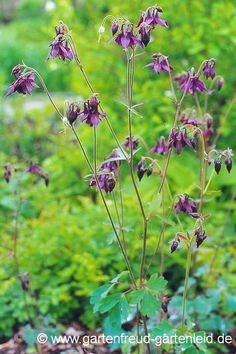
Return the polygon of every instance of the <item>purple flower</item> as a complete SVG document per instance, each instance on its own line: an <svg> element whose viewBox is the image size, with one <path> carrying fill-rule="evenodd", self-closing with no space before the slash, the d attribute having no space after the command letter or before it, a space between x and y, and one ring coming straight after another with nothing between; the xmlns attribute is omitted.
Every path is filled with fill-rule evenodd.
<svg viewBox="0 0 236 354"><path fill-rule="evenodd" d="M199 78L200 77L196 75L195 76L193 72L187 72L189 73L184 73L175 77L175 80L179 83L180 89L183 92L194 94L198 92L206 92L207 90L206 86L205 85Z"/></svg>
<svg viewBox="0 0 236 354"><path fill-rule="evenodd" d="M25 95L26 94L31 94L34 87L36 87L38 88L37 84L35 82L35 75L33 72L29 72L24 74L23 74L16 78L16 80L11 84L7 93L6 96L10 96L11 95L15 92L21 93Z"/></svg>
<svg viewBox="0 0 236 354"><path fill-rule="evenodd" d="M48 55L48 59L52 59L57 57L63 60L68 59L68 60L72 60L73 58L73 54L71 50L68 45L68 42L67 42L62 34L60 34L55 37L55 38L50 44L51 49Z"/></svg>
<svg viewBox="0 0 236 354"><path fill-rule="evenodd" d="M171 248L170 249L172 254L178 247L179 245L179 243L177 240L173 240L171 244Z"/></svg>
<svg viewBox="0 0 236 354"><path fill-rule="evenodd" d="M135 150L138 148L139 144L139 140L137 137L136 140L133 136L132 139L132 149ZM131 145L130 142L130 138L128 135L122 145L130 150Z"/></svg>
<svg viewBox="0 0 236 354"><path fill-rule="evenodd" d="M119 159L120 155L118 154L117 149L114 149L106 159L106 160L110 160L112 161L102 163L100 167L99 166L99 170L106 172L113 172L117 170L120 166L121 164L121 160Z"/></svg>
<svg viewBox="0 0 236 354"><path fill-rule="evenodd" d="M168 154L169 151L169 147L165 140L165 137L162 136L157 142L157 144L152 148L150 152L153 153L155 153L159 154L164 155Z"/></svg>
<svg viewBox="0 0 236 354"><path fill-rule="evenodd" d="M111 27L112 35L114 36L118 30L119 28L119 24L117 20L114 20L112 23Z"/></svg>
<svg viewBox="0 0 236 354"><path fill-rule="evenodd" d="M195 138L189 139L191 138L188 138L186 129L181 130L180 128L173 128L171 131L171 133L169 139L169 145L167 146L171 147L174 146L176 150L177 155L179 155L184 147L188 145L191 149L195 150L196 145Z"/></svg>
<svg viewBox="0 0 236 354"><path fill-rule="evenodd" d="M199 247L207 237L205 234L205 231L203 230L199 227L199 228L195 230L196 242L197 248L199 248Z"/></svg>
<svg viewBox="0 0 236 354"><path fill-rule="evenodd" d="M140 182L145 174L147 174L148 178L153 172L153 164L151 163L148 165L146 165L146 161L142 159L138 162L137 167L137 175Z"/></svg>
<svg viewBox="0 0 236 354"><path fill-rule="evenodd" d="M181 122L185 125L189 124L194 126L198 127L199 124L197 118L193 116L193 118L191 115L187 115L184 113L182 113L181 118Z"/></svg>
<svg viewBox="0 0 236 354"><path fill-rule="evenodd" d="M32 162L31 162L27 170L27 172L31 173L32 174L37 175L41 178L44 179L45 185L48 186L49 182L48 174L38 165Z"/></svg>
<svg viewBox="0 0 236 354"><path fill-rule="evenodd" d="M217 174L218 175L221 169L222 162L221 158L216 158L214 161L214 165L215 171Z"/></svg>
<svg viewBox="0 0 236 354"><path fill-rule="evenodd" d="M12 170L14 169L12 165L9 163L7 163L4 167L4 178L7 183L9 183L12 175Z"/></svg>
<svg viewBox="0 0 236 354"><path fill-rule="evenodd" d="M181 213L179 212L184 212L196 218L200 217L199 213L198 215L197 212L197 206L196 202L192 199L186 194L184 195L179 195L178 197L179 199L175 206L176 215L177 214Z"/></svg>
<svg viewBox="0 0 236 354"><path fill-rule="evenodd" d="M97 127L101 122L101 118L99 117L105 117L107 113L103 112L99 112L98 108L100 103L100 101L98 100L96 95L94 94L88 101L84 102L84 111L82 112L81 121L86 121L86 123L92 127Z"/></svg>
<svg viewBox="0 0 236 354"><path fill-rule="evenodd" d="M68 109L66 113L66 116L71 126L74 123L81 113L79 105L75 102L74 103L70 103L68 107Z"/></svg>
<svg viewBox="0 0 236 354"><path fill-rule="evenodd" d="M217 89L219 92L222 88L224 84L224 79L225 78L221 77L217 80Z"/></svg>
<svg viewBox="0 0 236 354"><path fill-rule="evenodd" d="M100 189L102 189L107 193L111 193L115 187L116 183L115 177L113 175L104 173L104 174L97 175L97 180L96 180L94 176L89 182L90 187L92 187L96 186L96 190L98 191L100 186ZM99 187L96 185L98 180Z"/></svg>
<svg viewBox="0 0 236 354"><path fill-rule="evenodd" d="M224 162L225 162L225 165L227 169L227 170L229 174L232 168L232 160L229 156L229 158L226 158Z"/></svg>
<svg viewBox="0 0 236 354"><path fill-rule="evenodd" d="M23 65L19 64L17 64L12 70L11 74L15 76L17 78L21 71L22 71L23 67Z"/></svg>
<svg viewBox="0 0 236 354"><path fill-rule="evenodd" d="M145 24L141 26L140 26L139 30L139 34L140 34L141 41L144 45L146 47L150 41L151 30L150 26L146 26Z"/></svg>
<svg viewBox="0 0 236 354"><path fill-rule="evenodd" d="M164 20L159 17L159 13L162 13L163 11L161 7L157 6L152 6L154 7L149 7L141 16L138 24L137 27L140 27L141 24L145 24L144 23L152 28L154 28L158 25L162 26L163 27L168 27L168 25L167 21Z"/></svg>
<svg viewBox="0 0 236 354"><path fill-rule="evenodd" d="M161 71L165 71L169 72L173 70L173 68L169 65L168 58L168 57L163 55L159 53L156 53L152 55L152 56L154 60L155 61L151 63L146 65L146 67L150 67L153 71L159 74Z"/></svg>
<svg viewBox="0 0 236 354"><path fill-rule="evenodd" d="M215 59L210 59L206 61L205 61L203 65L202 72L203 70L203 74L206 79L211 78L212 80L215 76Z"/></svg>
<svg viewBox="0 0 236 354"><path fill-rule="evenodd" d="M213 123L213 119L208 113L205 115L205 119L206 123L204 128L203 129L203 135L206 140L210 139L214 134Z"/></svg>
<svg viewBox="0 0 236 354"><path fill-rule="evenodd" d="M129 26L122 25L121 29L119 34L114 37L113 40L114 41L120 46L125 49L129 48L133 48L136 45L143 47L143 43L134 35L133 30L133 26L131 25L127 25Z"/></svg>

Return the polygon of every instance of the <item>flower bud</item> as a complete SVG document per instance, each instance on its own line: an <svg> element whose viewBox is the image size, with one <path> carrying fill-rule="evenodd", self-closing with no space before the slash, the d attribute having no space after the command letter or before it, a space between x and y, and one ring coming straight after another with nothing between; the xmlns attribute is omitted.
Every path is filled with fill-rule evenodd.
<svg viewBox="0 0 236 354"><path fill-rule="evenodd" d="M179 242L175 240L173 240L171 244L171 253L172 253L178 248L179 244Z"/></svg>
<svg viewBox="0 0 236 354"><path fill-rule="evenodd" d="M219 173L221 169L222 162L220 158L216 158L214 161L214 165L216 173L219 174Z"/></svg>
<svg viewBox="0 0 236 354"><path fill-rule="evenodd" d="M222 88L224 84L224 79L225 78L221 77L217 80L217 89L219 92Z"/></svg>
<svg viewBox="0 0 236 354"><path fill-rule="evenodd" d="M119 28L119 24L117 20L114 20L112 23L111 27L112 35L114 36L118 30Z"/></svg>
<svg viewBox="0 0 236 354"><path fill-rule="evenodd" d="M232 159L230 158L226 158L225 160L225 164L228 172L229 174L232 168Z"/></svg>
<svg viewBox="0 0 236 354"><path fill-rule="evenodd" d="M139 181L141 181L144 175L147 171L147 168L146 168L143 160L141 160L138 162L137 169L137 173Z"/></svg>
<svg viewBox="0 0 236 354"><path fill-rule="evenodd" d="M150 177L148 176L152 175L153 171L153 166L154 165L150 164L147 170L147 176Z"/></svg>

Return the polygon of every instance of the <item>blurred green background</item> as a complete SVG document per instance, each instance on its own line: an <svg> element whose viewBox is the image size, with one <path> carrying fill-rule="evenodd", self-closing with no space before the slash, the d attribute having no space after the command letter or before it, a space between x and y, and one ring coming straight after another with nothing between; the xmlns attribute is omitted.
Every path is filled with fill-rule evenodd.
<svg viewBox="0 0 236 354"><path fill-rule="evenodd" d="M122 49L112 43L108 23L102 40L98 43L98 30L105 15L125 16L136 23L141 11L154 4L150 1L117 2L108 0L46 0L36 0L8 1L0 0L0 87L1 91L0 132L1 136L0 161L2 168L7 161L24 169L30 160L37 162L49 173L50 182L49 187L31 177L24 179L22 186L22 195L24 203L20 218L19 254L21 270L30 273L31 284L40 314L65 324L75 320L92 329L101 321L97 314L93 314L89 300L92 290L122 270L124 265L102 206L94 192L89 189L83 177L89 172L69 130L64 127L41 91L37 89L31 97L16 95L6 99L4 95L12 79L10 75L13 66L23 61L40 72L57 103L63 108L64 99L89 98L89 92L75 64L56 60L46 62L50 42L54 35L54 28L61 19L72 29L79 53L87 73L97 92L101 94L102 103L121 141L127 136L126 109L120 102L125 102L126 76L126 62ZM235 92L236 10L235 1L183 0L163 1L158 4L164 8L163 18L169 22L169 29L157 28L153 33L152 41L143 55L137 58L134 103L144 102L140 111L142 117L134 116L134 133L144 138L150 148L154 145L157 137L167 134L173 123L174 107L168 96L169 83L166 73L156 76L144 66L151 61L151 55L157 51L167 55L177 74L191 67L198 68L202 60L214 57L217 61L217 73L225 77L225 84L221 92L214 93L209 99L209 113L214 117L214 129L218 127ZM211 192L207 197L205 213L211 215L207 225L208 240L200 250L192 279L193 289L190 293L191 303L189 310L197 320L200 328L218 332L229 331L233 328L232 318L236 303L232 290L236 288L235 273L235 206L234 199L236 172L234 168L229 176L224 170L211 182ZM12 198L14 183L8 185L1 179L0 184L1 231L0 236L0 337L2 341L26 320L20 287L15 276L9 250L12 246L13 213L14 209ZM186 192L196 198L199 169L198 154L185 150L180 157L173 155L168 177L173 194ZM133 261L136 274L139 268L142 224L135 196L130 193L131 187L126 166L122 166L125 209L129 254ZM182 249L170 256L168 243L174 236L176 229L174 220L166 229L166 262L165 271L171 295L183 285L186 251ZM223 149L228 147L235 148L236 110L234 106L217 147ZM99 162L116 146L104 122L98 128L99 148ZM141 191L146 207L157 191L159 180L158 175L142 180ZM148 245L149 257L158 239L162 220L156 217L151 224ZM91 138L92 130L84 125L78 129L88 152L92 152ZM161 259L158 253L151 271L159 272ZM183 108L193 107L194 101L189 97ZM194 223L181 216L183 222L191 229ZM136 159L146 152L143 146ZM114 212L113 201L109 200L110 205Z"/></svg>

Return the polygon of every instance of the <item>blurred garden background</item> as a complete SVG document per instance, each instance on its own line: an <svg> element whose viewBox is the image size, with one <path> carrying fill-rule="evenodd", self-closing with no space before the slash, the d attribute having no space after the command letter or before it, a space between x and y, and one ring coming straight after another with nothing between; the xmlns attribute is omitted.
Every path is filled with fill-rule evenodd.
<svg viewBox="0 0 236 354"><path fill-rule="evenodd" d="M59 20L63 20L73 32L81 59L111 121L121 142L127 135L125 99L126 79L126 66L124 52L110 41L111 36L108 22L103 38L98 42L98 30L104 17L109 14L119 17L123 15L136 23L141 11L154 3L140 0L118 2L109 0L0 0L0 89L1 93L0 124L1 143L0 152L0 162L3 175L5 163L10 162L22 170L32 161L38 163L48 172L50 181L47 189L41 180L27 175L22 182L21 194L24 201L19 220L20 226L18 252L21 271L28 272L34 297L28 300L36 307L40 317L47 323L65 325L76 321L90 330L102 325L102 317L92 311L89 299L93 290L108 281L125 267L104 210L94 190L89 189L85 177L89 172L71 133L56 115L42 90L37 90L29 97L14 95L6 99L5 94L13 79L10 75L13 66L23 61L40 72L57 104L62 107L65 99L88 98L90 94L75 63L56 60L46 61L50 43ZM163 0L159 5L164 9L164 17L169 23L169 29L158 28L153 32L152 41L144 55L138 56L134 92L134 103L144 103L134 121L134 133L144 139L149 148L155 145L156 139L162 135L167 136L172 125L175 108L168 95L169 87L168 75L155 75L144 66L151 61L151 54L160 52L168 56L176 74L193 67L198 68L202 61L214 57L217 61L216 71L226 79L222 90L213 94L209 99L209 113L214 117L214 130L220 127L221 135L217 148L235 148L236 108L232 108L226 125L223 118L235 93L236 81L236 4L234 0L171 0ZM236 276L235 224L236 219L235 196L236 169L234 167L229 175L225 169L213 179L207 200L205 213L211 215L207 228L208 240L201 249L191 275L188 311L202 330L231 333L235 327L233 317L236 307ZM19 282L16 277L11 254L14 223L13 217L14 207L13 195L16 181L8 186L2 177L0 184L0 341L5 341L22 325L28 323ZM195 194L198 181L198 157L186 149L181 156L173 156L168 178L173 194L184 193ZM124 184L127 237L129 252L138 273L140 258L142 221L137 219L138 206L134 195L129 193L131 186L125 165L121 171L126 180ZM174 219L167 224L166 233L165 276L169 282L169 292L173 297L173 305L178 306L178 299L184 279L186 253L184 248L170 256L169 243L175 233ZM100 163L115 146L107 127L103 123L98 130L98 152ZM152 199L159 184L159 176L154 176L142 181L141 192L146 204ZM162 220L157 216L150 226L150 236L148 242L148 255L151 255L159 236ZM88 126L82 125L79 134L87 145L88 152L92 152L91 131ZM160 256L158 253L152 266L156 272L160 272ZM214 349L211 353L229 352L227 348ZM184 107L191 107L194 103L189 97ZM114 208L112 199L109 204ZM142 150L137 154L142 157Z"/></svg>

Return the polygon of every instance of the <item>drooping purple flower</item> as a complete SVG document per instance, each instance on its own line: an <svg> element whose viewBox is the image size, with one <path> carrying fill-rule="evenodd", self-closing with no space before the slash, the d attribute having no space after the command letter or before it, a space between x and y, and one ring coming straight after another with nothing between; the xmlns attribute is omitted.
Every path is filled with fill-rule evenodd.
<svg viewBox="0 0 236 354"><path fill-rule="evenodd" d="M107 173L109 174L103 173L105 174L101 174L97 175L97 181L95 177L91 178L89 182L90 187L92 187L96 186L96 190L98 191L100 186L100 189L104 190L107 194L112 192L115 187L116 183L116 179L115 179L114 175ZM98 181L98 186L97 184Z"/></svg>
<svg viewBox="0 0 236 354"><path fill-rule="evenodd" d="M111 27L112 35L114 36L118 30L119 28L119 24L117 20L114 20L112 23Z"/></svg>
<svg viewBox="0 0 236 354"><path fill-rule="evenodd" d="M205 116L205 121L206 123L203 128L203 135L206 140L210 139L214 134L213 123L213 119L210 114L207 113Z"/></svg>
<svg viewBox="0 0 236 354"><path fill-rule="evenodd" d="M203 74L206 79L211 78L212 80L215 76L215 59L210 59L206 61L205 61L203 65L202 72L203 70Z"/></svg>
<svg viewBox="0 0 236 354"><path fill-rule="evenodd" d="M12 165L9 163L7 163L4 167L4 178L7 183L9 183L12 175L12 170L14 169Z"/></svg>
<svg viewBox="0 0 236 354"><path fill-rule="evenodd" d="M182 195L178 195L179 200L178 201L175 206L176 215L177 214L181 213L179 212L184 212L189 214L190 215L195 218L199 218L200 216L197 212L197 203L191 198L186 194Z"/></svg>
<svg viewBox="0 0 236 354"><path fill-rule="evenodd" d="M217 89L219 92L222 88L224 84L224 79L225 78L221 77L217 80Z"/></svg>
<svg viewBox="0 0 236 354"><path fill-rule="evenodd" d="M113 172L117 170L120 166L121 164L121 160L119 159L120 155L118 154L117 149L114 149L109 155L106 159L106 160L110 160L110 161L102 163L100 167L99 166L99 170L106 172Z"/></svg>
<svg viewBox="0 0 236 354"><path fill-rule="evenodd" d="M78 103L74 102L72 103L70 103L67 110L66 115L67 119L71 126L74 123L81 113L80 106L79 107Z"/></svg>
<svg viewBox="0 0 236 354"><path fill-rule="evenodd" d="M11 74L13 75L17 78L22 70L23 69L23 65L19 64L18 64L14 67L13 68Z"/></svg>
<svg viewBox="0 0 236 354"><path fill-rule="evenodd" d="M159 74L162 71L170 72L174 69L169 65L168 58L168 57L163 55L160 53L156 53L152 55L154 62L147 64L146 67L150 67L153 71Z"/></svg>
<svg viewBox="0 0 236 354"><path fill-rule="evenodd" d="M227 169L227 170L229 174L232 168L232 159L230 158L226 158L224 162L225 162L225 165Z"/></svg>
<svg viewBox="0 0 236 354"><path fill-rule="evenodd" d="M143 160L140 160L137 165L137 173L139 181L141 181L144 175L147 171L147 168Z"/></svg>
<svg viewBox="0 0 236 354"><path fill-rule="evenodd" d="M132 137L132 149L135 150L138 148L139 144L139 139L137 138ZM130 136L127 136L125 140L122 145L130 150L131 146L130 141Z"/></svg>
<svg viewBox="0 0 236 354"><path fill-rule="evenodd" d="M179 243L177 240L173 240L171 243L171 247L170 248L172 254L174 251L176 251L177 247L178 249Z"/></svg>
<svg viewBox="0 0 236 354"><path fill-rule="evenodd" d="M140 35L141 41L144 45L146 47L150 41L151 31L151 30L150 26L148 26L144 24L141 26L140 27L138 31Z"/></svg>
<svg viewBox="0 0 236 354"><path fill-rule="evenodd" d="M170 137L169 138L169 142L168 146L169 148L173 146L175 147L177 155L179 155L184 147L187 146L188 146L193 150L195 150L196 146L195 137L193 138L188 138L187 131L186 129L174 128L171 131Z"/></svg>
<svg viewBox="0 0 236 354"><path fill-rule="evenodd" d="M31 94L34 87L38 88L38 86L35 82L35 75L33 72L30 72L23 74L16 78L16 80L11 84L7 93L6 96L10 96L11 95L15 92L21 93L25 95L26 94Z"/></svg>
<svg viewBox="0 0 236 354"><path fill-rule="evenodd" d="M88 101L84 102L84 109L81 116L81 121L86 121L87 124L92 127L97 127L101 122L101 118L105 117L106 115L106 113L105 112L101 112L99 111L99 107L100 101L98 100L96 95L94 94Z"/></svg>
<svg viewBox="0 0 236 354"><path fill-rule="evenodd" d="M166 142L165 137L162 136L157 142L155 146L149 151L152 153L156 153L161 155L165 155L168 154L169 150L169 147L167 143Z"/></svg>
<svg viewBox="0 0 236 354"><path fill-rule="evenodd" d="M48 186L49 182L48 174L38 165L32 162L31 162L28 168L27 167L27 172L32 174L37 175L44 180L46 186Z"/></svg>
<svg viewBox="0 0 236 354"><path fill-rule="evenodd" d="M214 161L214 167L217 174L219 174L220 170L221 170L222 162L221 158L216 158Z"/></svg>
<svg viewBox="0 0 236 354"><path fill-rule="evenodd" d="M142 42L134 35L133 31L133 27L131 24L127 25L128 26L122 25L122 26L119 34L114 37L113 40L114 41L120 46L125 49L132 48L136 45L142 47L144 46Z"/></svg>
<svg viewBox="0 0 236 354"><path fill-rule="evenodd" d="M159 6L152 6L154 7L150 7L144 12L142 14L137 25L137 27L141 27L139 26L143 24L149 25L151 28L155 28L158 25L168 28L168 22L160 18L159 13L162 13L163 11L161 7Z"/></svg>
<svg viewBox="0 0 236 354"><path fill-rule="evenodd" d="M69 46L67 41L63 35L62 34L58 34L50 44L51 49L50 50L48 55L48 59L53 59L58 57L58 58L63 60L67 59L71 61L73 58L73 54Z"/></svg>
<svg viewBox="0 0 236 354"><path fill-rule="evenodd" d="M200 227L198 228L195 230L196 242L197 248L199 248L199 247L207 237L207 235L205 235L205 231L203 230Z"/></svg>
<svg viewBox="0 0 236 354"><path fill-rule="evenodd" d="M192 114L188 115L184 113L182 113L181 118L181 122L185 125L189 124L194 126L198 127L199 123L196 117L191 115Z"/></svg>
<svg viewBox="0 0 236 354"><path fill-rule="evenodd" d="M175 81L177 81L179 85L181 91L184 92L192 94L194 94L198 92L205 92L208 90L207 89L204 83L199 78L199 76L194 74L194 72L187 72L189 73L184 73L175 77Z"/></svg>

